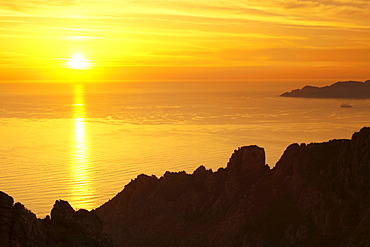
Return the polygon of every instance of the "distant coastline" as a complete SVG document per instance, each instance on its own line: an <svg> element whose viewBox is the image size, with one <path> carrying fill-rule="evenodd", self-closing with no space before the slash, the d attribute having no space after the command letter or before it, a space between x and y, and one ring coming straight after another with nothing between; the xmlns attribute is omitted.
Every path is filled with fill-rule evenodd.
<svg viewBox="0 0 370 247"><path fill-rule="evenodd" d="M349 81L337 82L329 86L320 87L310 86L308 85L300 89L295 89L290 92L286 92L280 95L282 97L289 97L312 98L335 98L358 99L370 99L370 80L364 82L356 81Z"/></svg>

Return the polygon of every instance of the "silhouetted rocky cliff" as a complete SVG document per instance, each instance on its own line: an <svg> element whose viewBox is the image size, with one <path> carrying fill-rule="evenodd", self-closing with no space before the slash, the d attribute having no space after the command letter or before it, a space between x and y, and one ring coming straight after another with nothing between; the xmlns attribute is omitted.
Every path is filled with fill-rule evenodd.
<svg viewBox="0 0 370 247"><path fill-rule="evenodd" d="M279 96L286 97L292 97L315 98L349 98L366 99L370 98L370 80L364 82L354 81L350 81L338 82L333 84L329 86L322 87L306 86L301 89L296 89L289 92L285 92Z"/></svg>
<svg viewBox="0 0 370 247"><path fill-rule="evenodd" d="M20 203L13 204L13 198L0 192L0 247L17 246L111 246L111 238L115 247L136 246L242 246L250 247L307 246L334 246L361 247L370 246L370 128L364 128L359 132L354 134L351 140L333 140L325 143L293 144L288 147L281 158L273 169L266 166L264 149L257 146L242 147L235 151L226 167L214 172L202 166L195 170L193 174L182 172L167 172L160 179L154 176L140 175L128 184L117 196L92 212L81 210L75 212L66 201L57 201L51 213L51 218L38 219Z"/></svg>
<svg viewBox="0 0 370 247"><path fill-rule="evenodd" d="M44 219L37 219L35 215L24 207L22 204L18 203L13 204L13 198L0 191L0 247L91 247L112 247L111 239L102 231L103 224L97 215L93 212L89 212L83 209L76 212L69 204L68 202L60 200L55 203L51 212L51 216Z"/></svg>
<svg viewBox="0 0 370 247"><path fill-rule="evenodd" d="M352 140L335 140L318 144L293 144L288 147L274 169L270 170L265 164L264 150L256 146L243 147L235 151L226 168L220 168L216 173L201 166L192 174L166 172L163 177L141 175L131 182L114 198L95 211L105 223L104 231L113 238L114 246L301 246L370 246L370 128L363 128L360 132L353 135Z"/></svg>

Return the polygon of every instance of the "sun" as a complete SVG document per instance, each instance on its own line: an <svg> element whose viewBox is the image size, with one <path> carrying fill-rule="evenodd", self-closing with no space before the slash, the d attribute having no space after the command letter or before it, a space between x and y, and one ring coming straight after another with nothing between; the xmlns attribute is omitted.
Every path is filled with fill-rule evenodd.
<svg viewBox="0 0 370 247"><path fill-rule="evenodd" d="M87 69L89 65L89 64L88 60L85 59L83 55L79 54L74 54L73 57L66 63L68 64L70 68L75 69Z"/></svg>

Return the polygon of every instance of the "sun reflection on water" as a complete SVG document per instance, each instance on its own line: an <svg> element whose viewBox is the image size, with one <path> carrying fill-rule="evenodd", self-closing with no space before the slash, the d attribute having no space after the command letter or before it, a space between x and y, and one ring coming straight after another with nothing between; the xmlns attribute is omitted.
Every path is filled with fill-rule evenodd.
<svg viewBox="0 0 370 247"><path fill-rule="evenodd" d="M94 193L94 189L90 180L90 168L88 144L88 140L86 132L85 123L86 113L85 109L84 96L84 86L80 84L76 84L74 87L74 94L73 115L74 125L73 140L71 149L73 150L72 157L71 167L70 168L72 184L71 193L71 201L72 205L76 208L81 208L89 209L93 206L92 200Z"/></svg>

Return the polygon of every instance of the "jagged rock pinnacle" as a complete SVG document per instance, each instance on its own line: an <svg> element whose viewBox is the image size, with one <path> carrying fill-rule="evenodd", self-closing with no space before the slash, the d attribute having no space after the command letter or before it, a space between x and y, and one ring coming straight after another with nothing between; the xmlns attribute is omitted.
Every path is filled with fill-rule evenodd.
<svg viewBox="0 0 370 247"><path fill-rule="evenodd" d="M265 153L264 149L255 145L250 145L252 146L245 146L240 148L234 152L230 159L227 168L233 171L242 172L244 172L259 169L265 167Z"/></svg>

